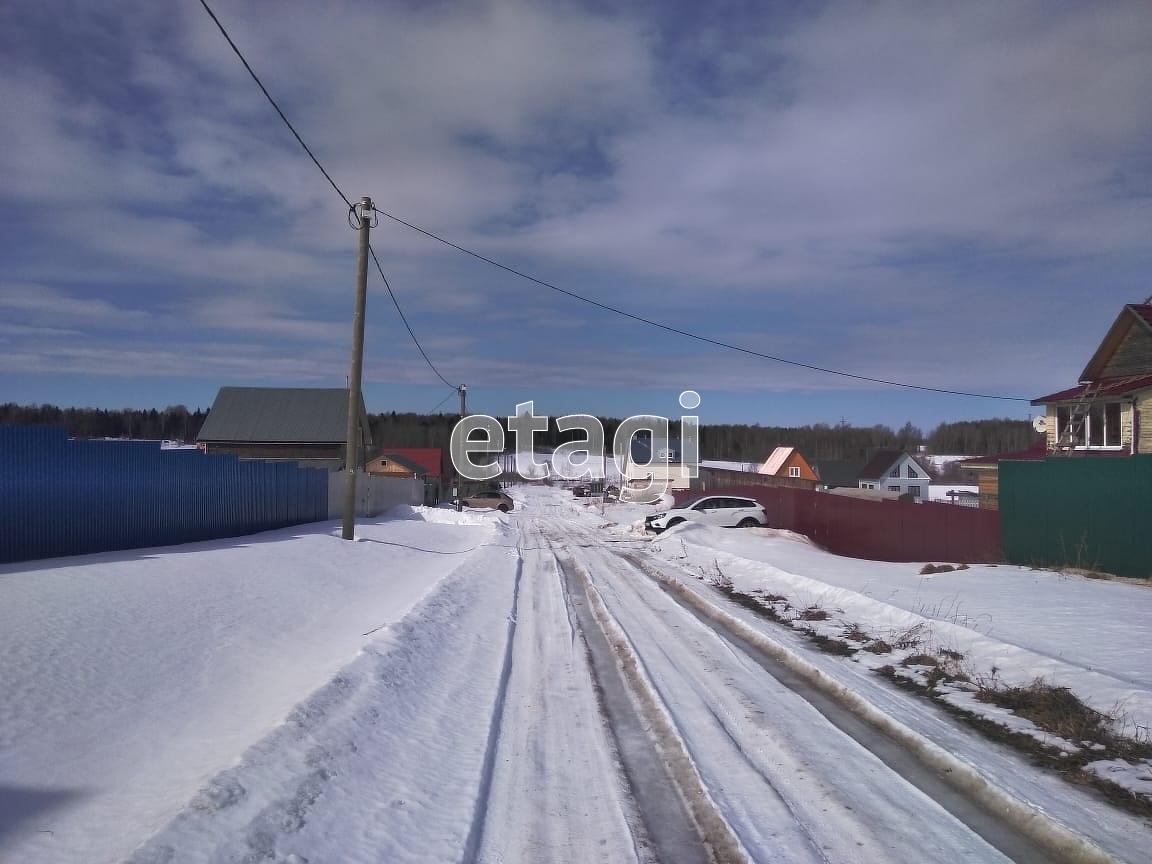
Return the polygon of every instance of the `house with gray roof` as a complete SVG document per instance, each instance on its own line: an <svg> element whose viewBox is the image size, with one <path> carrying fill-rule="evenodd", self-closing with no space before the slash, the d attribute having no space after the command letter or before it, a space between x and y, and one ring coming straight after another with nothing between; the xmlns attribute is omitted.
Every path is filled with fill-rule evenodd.
<svg viewBox="0 0 1152 864"><path fill-rule="evenodd" d="M306 466L340 470L345 465L349 396L348 388L303 388L221 387L196 440L206 453L230 453L245 459L294 461ZM360 439L358 466L364 466L365 455L373 445L364 403L361 397L358 427Z"/></svg>
<svg viewBox="0 0 1152 864"><path fill-rule="evenodd" d="M871 459L858 474L858 488L868 490L878 490L910 495L915 499L928 500L930 476L926 468L921 465L909 454L900 450L882 449L875 452Z"/></svg>

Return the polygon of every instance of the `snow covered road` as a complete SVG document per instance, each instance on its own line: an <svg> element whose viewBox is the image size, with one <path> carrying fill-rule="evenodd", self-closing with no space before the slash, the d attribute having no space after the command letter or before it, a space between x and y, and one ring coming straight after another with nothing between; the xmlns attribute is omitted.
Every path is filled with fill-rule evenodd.
<svg viewBox="0 0 1152 864"><path fill-rule="evenodd" d="M1050 860L992 816L977 817L854 732L723 627L686 607L651 574L659 569L719 609L726 601L640 536L612 528L602 514L553 489L529 488L510 517L475 513L464 526L442 511L357 527L360 544L341 544L324 532L223 549L168 551L115 565L74 559L60 584L0 572L17 659L0 670L30 704L56 705L36 731L31 709L8 700L0 711L0 797L19 769L22 788L32 788L40 762L62 788L105 783L99 793L9 821L0 813L0 860L34 864L224 862L607 862L985 862ZM147 611L147 624L102 640L96 622L81 628L87 648L114 659L153 630L176 625L189 603L199 610L181 635L209 657L226 631L237 663L249 653L260 660L223 676L201 663L191 691L162 683L188 660L175 646L132 659L137 688L153 705L169 699L175 712L150 707L150 726L115 729L122 707L82 718L83 695L100 686L73 680L76 692L53 686L62 647L40 654L55 636L18 617L38 607L49 622L62 616L56 596L83 584L82 577ZM987 773L989 779L1109 849L1120 860L1141 861L1149 827L957 726L863 668L816 653L797 639L790 645L885 711ZM326 601L327 616L278 644L309 671L277 687L269 706L267 684L246 700L242 681L257 682L277 661L250 646L267 638L274 619L292 620L307 608L281 592L308 584L308 574ZM237 575L250 577L261 549L274 559L277 584L257 582L262 604L282 611L247 628ZM356 558L360 576L321 570L321 556L300 555L306 545ZM51 760L45 749L62 734L83 760ZM171 576L175 560L198 575L214 553L216 573L197 582ZM133 811L140 777L161 799ZM176 605L164 606L156 596L185 583ZM255 710L262 719L279 706L281 723L243 719ZM230 700L243 722L221 721ZM88 663L84 676L100 679L99 663ZM773 625L732 610L764 631ZM238 555L245 562L230 576L228 562ZM236 606L222 618L225 597ZM164 757L149 763L149 747Z"/></svg>

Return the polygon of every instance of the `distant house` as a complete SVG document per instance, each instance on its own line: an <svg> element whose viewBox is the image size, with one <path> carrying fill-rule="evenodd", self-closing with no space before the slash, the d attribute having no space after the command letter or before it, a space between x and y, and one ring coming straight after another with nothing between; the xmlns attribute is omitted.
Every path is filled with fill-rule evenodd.
<svg viewBox="0 0 1152 864"><path fill-rule="evenodd" d="M687 469L682 463L681 445L679 439L670 439L653 453L651 439L637 436L632 438L625 462L620 498L621 502L644 503L655 503L659 498L645 491L652 482L665 483L667 492L691 488Z"/></svg>
<svg viewBox="0 0 1152 864"><path fill-rule="evenodd" d="M777 447L763 464L710 460L705 460L700 463L698 478L691 482L691 488L702 491L744 486L784 487L816 489L820 482L812 467L795 447Z"/></svg>
<svg viewBox="0 0 1152 864"><path fill-rule="evenodd" d="M1147 301L1142 304L1129 304L1124 307L1080 376L1080 383L1076 386L1032 400L1032 405L1042 405L1046 407L1045 430L1048 451L1054 453L1085 455L1109 454L1116 455L1152 453L1152 306Z"/></svg>
<svg viewBox="0 0 1152 864"><path fill-rule="evenodd" d="M907 494L917 499L927 499L930 479L928 471L909 454L898 450L878 450L860 472L858 479L858 488L868 490L878 490L900 494Z"/></svg>
<svg viewBox="0 0 1152 864"><path fill-rule="evenodd" d="M297 388L221 387L197 438L199 444L206 453L230 453L246 459L294 461L306 466L340 469L345 465L349 393L347 388ZM362 398L357 427L360 439L358 465L363 465L365 453L372 445L371 434Z"/></svg>
<svg viewBox="0 0 1152 864"><path fill-rule="evenodd" d="M423 465L394 453L386 453L366 463L365 469L368 474L383 476L396 476L414 478L428 476L429 472Z"/></svg>
<svg viewBox="0 0 1152 864"><path fill-rule="evenodd" d="M384 446L380 452L381 456L391 456L414 463L422 468L425 474L443 480L449 479L453 474L446 456L446 452L441 448L400 448Z"/></svg>
<svg viewBox="0 0 1152 864"><path fill-rule="evenodd" d="M367 473L375 475L412 477L423 478L425 486L424 503L431 506L444 499L448 489L451 475L445 462L444 451L440 448L389 448L367 463L366 468Z"/></svg>
<svg viewBox="0 0 1152 864"><path fill-rule="evenodd" d="M765 462L760 468L758 473L765 476L806 480L814 483L820 480L810 464L796 447L778 446L773 451Z"/></svg>
<svg viewBox="0 0 1152 864"><path fill-rule="evenodd" d="M999 464L1004 461L1034 461L1043 460L1047 454L1047 445L1045 439L1040 439L1028 449L986 457L976 457L958 462L961 469L973 471L977 475L978 491L978 506L983 509L999 509Z"/></svg>
<svg viewBox="0 0 1152 864"><path fill-rule="evenodd" d="M830 490L838 488L859 488L859 475L864 466L864 462L855 462L840 460L816 460L810 463L819 480L819 486L825 490Z"/></svg>

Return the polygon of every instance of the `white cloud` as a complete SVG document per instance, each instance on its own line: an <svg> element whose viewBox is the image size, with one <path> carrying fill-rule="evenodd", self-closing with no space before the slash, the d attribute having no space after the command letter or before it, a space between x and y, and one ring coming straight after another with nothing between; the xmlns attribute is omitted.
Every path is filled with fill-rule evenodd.
<svg viewBox="0 0 1152 864"><path fill-rule="evenodd" d="M482 0L471 4L214 3L217 13L316 154L351 198L370 193L388 211L568 288L710 334L725 327L720 311L747 320L737 341L804 362L961 389L1033 392L1046 345L1071 335L1089 352L1099 334L1062 312L1090 286L1107 322L1148 259L1152 222L1152 6L1142 2L908 4L839 2L786 19L714 22L673 42L639 8L600 13L575 3ZM34 347L34 328L74 330L94 339L116 329L194 330L174 358L203 340L248 335L253 350L236 361L306 374L317 365L283 361L297 346L346 345L356 242L340 204L196 4L139 4L110 29L93 24L97 11L75 10L70 51L118 52L120 75L77 84L52 57L1 65L0 199L36 249L5 248L5 279L42 285L0 291L8 348L43 358L43 368L130 368L94 343L95 354ZM503 382L571 379L572 366L545 353L513 359L518 336L560 317L550 348L570 346L605 319L382 220L372 238L422 341L438 366ZM380 357L408 361L372 373L395 381L430 379L373 275L369 324L387 335ZM963 333L981 349L961 362L922 343L914 366L908 334L986 306L998 313ZM842 380L762 374L755 365L730 374L729 387L843 386ZM651 355L647 342L611 361L577 356L592 378ZM342 347L324 359L324 374L343 377ZM693 80L700 60L713 61L716 81ZM1069 261L1082 266L1079 287L1066 271Z"/></svg>

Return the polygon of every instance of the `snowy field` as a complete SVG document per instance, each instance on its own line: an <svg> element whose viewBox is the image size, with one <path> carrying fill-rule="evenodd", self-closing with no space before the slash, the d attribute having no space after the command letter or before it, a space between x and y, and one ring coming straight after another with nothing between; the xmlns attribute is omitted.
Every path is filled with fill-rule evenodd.
<svg viewBox="0 0 1152 864"><path fill-rule="evenodd" d="M787 597L793 608L822 607L830 635L850 624L879 637L918 628L934 646L962 653L973 670L1023 684L1041 676L1122 717L1130 731L1152 728L1152 588L1049 572L984 566L926 576L914 565L832 557L788 532L679 527L653 541L636 524L654 508L576 499L563 488L521 487L514 513L405 509L357 525L357 542L343 542L332 522L212 543L3 566L0 580L0 861L59 864L239 861L320 862L480 861L493 862L673 860L660 851L678 817L634 797L626 752L637 740L604 713L614 691L595 661L586 621L598 620L633 688L620 705L641 705L669 770L668 784L700 791L710 838L739 860L868 862L1003 861L1010 858L835 727L644 574L656 568L723 616L737 618L988 779L989 783L1122 861L1147 861L1149 825L966 729L926 702L874 674L880 659L835 657L815 651L804 636L732 605L703 578L721 571L738 590ZM1101 766L1139 791L1152 784L1149 767Z"/></svg>

